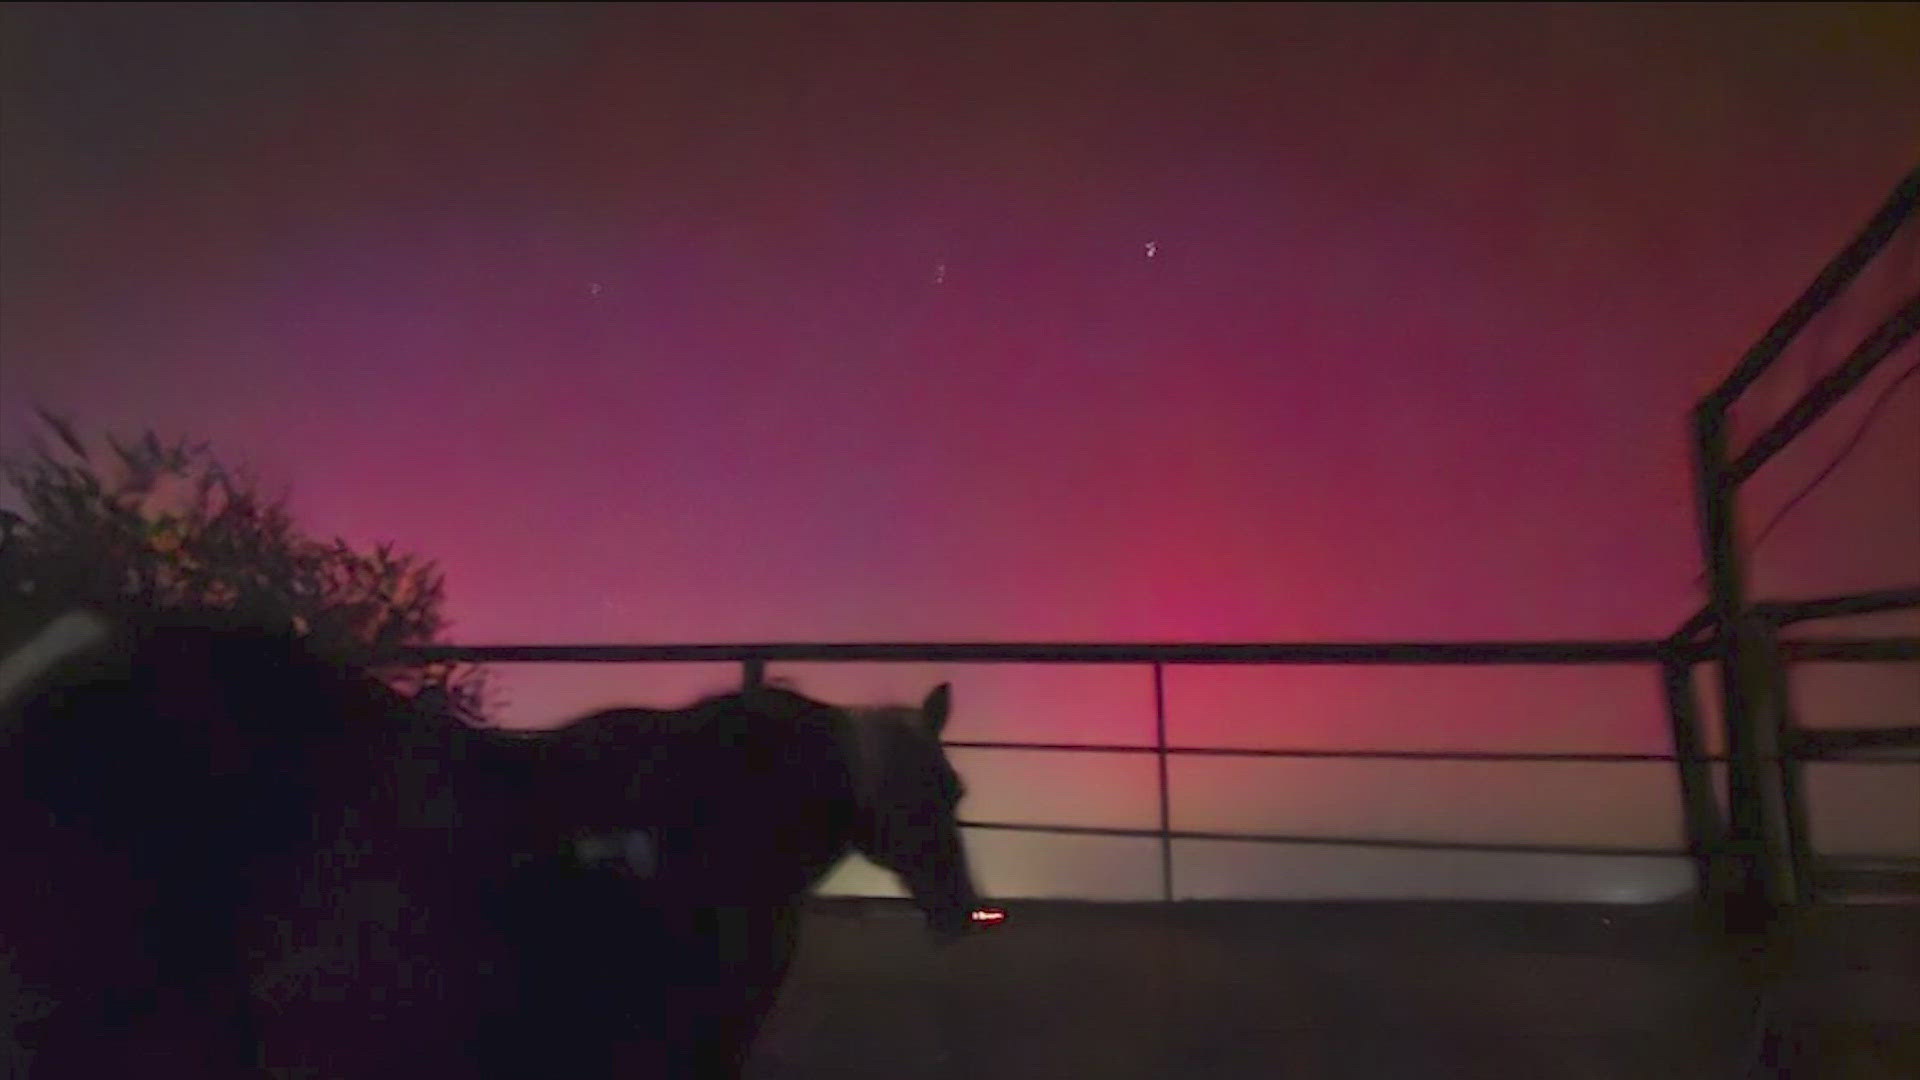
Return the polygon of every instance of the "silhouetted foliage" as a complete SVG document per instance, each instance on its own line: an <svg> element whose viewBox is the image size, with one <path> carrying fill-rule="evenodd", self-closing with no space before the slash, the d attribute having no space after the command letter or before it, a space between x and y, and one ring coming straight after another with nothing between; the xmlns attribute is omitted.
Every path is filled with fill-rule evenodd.
<svg viewBox="0 0 1920 1080"><path fill-rule="evenodd" d="M181 615L208 623L293 631L331 659L373 670L402 692L442 696L472 720L481 720L487 701L485 671L466 664L399 665L389 659L395 647L432 642L443 628L444 577L432 561L395 551L388 542L362 553L340 539L322 543L297 529L281 498L267 498L251 475L222 465L206 443L163 442L151 431L130 444L107 436L109 455L91 452L69 423L43 409L38 411L55 442L35 438L29 454L0 464L25 513L0 507L0 649L74 604Z"/></svg>

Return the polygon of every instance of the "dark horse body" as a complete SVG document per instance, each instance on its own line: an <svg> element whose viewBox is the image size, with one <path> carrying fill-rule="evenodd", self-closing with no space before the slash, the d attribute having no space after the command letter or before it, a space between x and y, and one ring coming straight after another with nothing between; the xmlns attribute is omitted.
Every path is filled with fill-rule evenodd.
<svg viewBox="0 0 1920 1080"><path fill-rule="evenodd" d="M796 904L851 846L901 873L937 928L961 928L974 899L951 816L959 787L937 746L945 690L925 706L864 718L777 689L723 696L681 712L611 711L531 739L471 729L270 634L81 617L48 659L0 670L0 831L13 877L0 891L0 974L22 990L14 1018L34 1076L340 1077L717 1076L734 1076L792 958Z"/></svg>
<svg viewBox="0 0 1920 1080"><path fill-rule="evenodd" d="M583 717L553 732L490 748L499 769L517 784L515 804L527 807L509 923L519 929L522 1022L546 1033L571 1032L562 1040L535 1039L525 1072L562 1062L576 1075L734 1075L788 970L796 943L799 900L854 846L906 877L937 930L964 931L975 900L951 814L961 790L938 749L937 728L946 710L944 687L919 710L871 710L855 716L785 690L768 688L711 698L685 711L611 710ZM862 745L908 767L878 770L880 785L864 796L858 760ZM673 972L665 981L635 973Z"/></svg>

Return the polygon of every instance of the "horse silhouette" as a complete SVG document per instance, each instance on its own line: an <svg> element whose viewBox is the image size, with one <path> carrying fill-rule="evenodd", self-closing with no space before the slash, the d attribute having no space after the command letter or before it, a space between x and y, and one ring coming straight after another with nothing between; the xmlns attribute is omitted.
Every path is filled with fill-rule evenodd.
<svg viewBox="0 0 1920 1080"><path fill-rule="evenodd" d="M964 789L938 744L951 701L944 683L917 708L837 709L785 689L765 688L709 698L685 710L617 709L594 713L537 736L493 742L493 768L507 777L525 829L506 917L521 957L521 1025L502 1028L494 1052L514 1076L555 1069L571 1075L735 1075L793 960L801 898L852 848L900 876L935 931L952 937L966 931L977 903L953 814Z"/></svg>
<svg viewBox="0 0 1920 1080"><path fill-rule="evenodd" d="M24 1001L13 1009L15 1048L35 1076L362 1077L735 1076L792 960L800 899L850 849L898 873L937 932L963 929L976 899L952 815L962 789L937 742L950 697L943 685L918 708L846 711L774 688L720 696L681 711L611 710L531 738L475 729L318 657L292 637L239 628L73 612L0 663L0 833L14 871L0 891L0 959Z"/></svg>

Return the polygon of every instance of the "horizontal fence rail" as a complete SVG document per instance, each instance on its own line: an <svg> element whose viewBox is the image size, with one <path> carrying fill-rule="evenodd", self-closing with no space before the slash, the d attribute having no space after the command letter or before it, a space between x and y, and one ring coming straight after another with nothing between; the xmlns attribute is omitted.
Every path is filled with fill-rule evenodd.
<svg viewBox="0 0 1920 1080"><path fill-rule="evenodd" d="M1920 584L1839 596L1793 601L1762 601L1754 604L1752 610L1761 617L1780 625L1817 619L1877 614L1920 607Z"/></svg>
<svg viewBox="0 0 1920 1080"><path fill-rule="evenodd" d="M1881 639L1825 639L1783 640L1778 643L1779 654L1783 660L1805 662L1908 662L1920 660L1920 638L1885 638ZM1696 659L1711 659L1709 655Z"/></svg>
<svg viewBox="0 0 1920 1080"><path fill-rule="evenodd" d="M1135 664L1329 664L1444 665L1507 664L1539 665L1644 663L1664 659L1670 647L1661 642L1630 640L1562 641L1290 643L804 643L486 646L416 646L395 652L397 658L413 661L523 662L921 662Z"/></svg>
<svg viewBox="0 0 1920 1080"><path fill-rule="evenodd" d="M1674 754L1518 752L1464 751L1396 751L1329 749L1276 749L1268 748L1153 746L1133 744L1047 743L946 740L944 746L966 749L1155 754L1205 756L1367 759L1394 760L1478 762L1589 762L1612 763L1669 763L1678 759ZM1702 756L1699 760L1724 760L1724 757Z"/></svg>
<svg viewBox="0 0 1920 1080"><path fill-rule="evenodd" d="M1874 590L1858 593L1793 601L1758 601L1749 606L1750 613L1776 626L1782 626L1813 620L1878 614L1920 608L1920 585ZM1664 643L1670 646L1688 644L1716 625L1717 620L1710 607L1703 607L1682 624Z"/></svg>
<svg viewBox="0 0 1920 1080"><path fill-rule="evenodd" d="M1643 664L1667 661L1700 662L1717 658L1712 642L1601 640L1597 641L1217 644L1103 643L799 643L559 645L421 645L397 649L388 655L396 663L466 662L705 663L831 662L1266 665L1521 665ZM1820 639L1781 641L1787 659L1876 662L1920 659L1920 638Z"/></svg>
<svg viewBox="0 0 1920 1080"><path fill-rule="evenodd" d="M1674 858L1688 855L1683 849L1610 846L1507 844L1502 843L1388 838L1364 838L1277 834L1259 832L1171 830L1115 827L1047 825L968 820L961 824L970 828L1055 834L1218 841L1421 850L1467 851L1515 854Z"/></svg>

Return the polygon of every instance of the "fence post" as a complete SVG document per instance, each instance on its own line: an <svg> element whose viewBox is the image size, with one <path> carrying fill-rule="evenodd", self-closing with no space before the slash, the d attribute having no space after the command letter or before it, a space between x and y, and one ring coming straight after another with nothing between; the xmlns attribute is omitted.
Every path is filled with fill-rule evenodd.
<svg viewBox="0 0 1920 1080"><path fill-rule="evenodd" d="M760 659L747 659L742 661L742 668L743 676L742 683L743 689L749 690L761 687L765 684L765 661Z"/></svg>
<svg viewBox="0 0 1920 1080"><path fill-rule="evenodd" d="M1764 709L1757 718L1768 767L1770 813L1774 815L1773 827L1784 841L1781 894L1787 902L1804 904L1814 900L1813 872L1814 862L1796 715L1793 707L1791 670L1780 648L1777 628L1768 620L1755 617L1756 663L1761 669Z"/></svg>
<svg viewBox="0 0 1920 1080"><path fill-rule="evenodd" d="M1153 687L1156 733L1156 755L1158 774L1158 811L1162 902L1170 902L1173 898L1173 872L1170 827L1170 797L1167 731L1164 686L1164 665L1157 661L1153 666Z"/></svg>
<svg viewBox="0 0 1920 1080"><path fill-rule="evenodd" d="M1680 787L1682 813L1689 849L1695 865L1697 899L1705 902L1715 893L1723 826L1701 745L1698 718L1698 702L1693 685L1692 664L1682 657L1669 657L1661 666Z"/></svg>
<svg viewBox="0 0 1920 1080"><path fill-rule="evenodd" d="M1730 473L1726 406L1721 400L1710 398L1696 407L1693 416L1695 482L1703 556L1716 629L1713 645L1719 673L1728 765L1728 827L1726 849L1732 864L1726 903L1730 926L1751 927L1767 923L1776 905L1791 902L1791 872L1775 802L1779 794L1778 761L1768 762L1768 712L1765 640L1747 606L1743 565L1738 545L1735 503L1739 480Z"/></svg>

